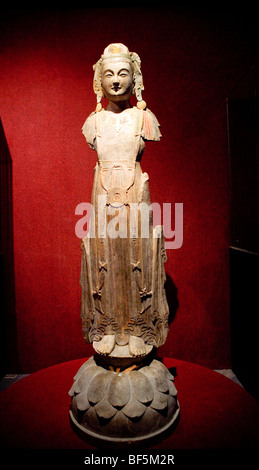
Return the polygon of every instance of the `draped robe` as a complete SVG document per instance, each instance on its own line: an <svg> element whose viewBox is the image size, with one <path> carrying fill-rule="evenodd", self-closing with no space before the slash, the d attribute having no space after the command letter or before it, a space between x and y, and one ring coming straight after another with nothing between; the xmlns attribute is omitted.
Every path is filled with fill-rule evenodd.
<svg viewBox="0 0 259 470"><path fill-rule="evenodd" d="M117 344L127 344L129 335L140 337L149 345L160 346L165 342L168 332L168 306L164 289L165 279L164 265L166 258L164 245L163 230L161 226L153 227L152 211L147 209L151 205L149 189L148 174L142 172L140 163L146 140L159 141L161 136L157 119L150 110L140 110L133 106L117 114L104 109L93 113L87 118L82 130L90 147L97 152L98 159L94 172L91 223L90 231L82 241L82 258L80 283L82 288L81 315L84 339L88 342L98 341L105 335L115 335Z"/></svg>

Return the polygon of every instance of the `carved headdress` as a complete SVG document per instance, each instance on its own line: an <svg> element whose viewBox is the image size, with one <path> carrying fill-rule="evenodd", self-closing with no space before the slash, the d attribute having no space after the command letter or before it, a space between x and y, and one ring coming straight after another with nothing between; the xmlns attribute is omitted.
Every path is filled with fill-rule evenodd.
<svg viewBox="0 0 259 470"><path fill-rule="evenodd" d="M101 76L102 62L106 59L113 59L117 58L126 59L131 63L133 70L134 92L137 99L137 107L140 109L145 109L146 105L145 101L142 98L142 90L144 90L143 81L141 70L141 61L139 56L134 52L129 52L128 48L124 45L120 43L113 43L106 47L103 54L96 64L93 66L94 72L94 76L93 87L94 91L97 96L97 106L96 110L99 111L102 109L101 102L103 94L101 83Z"/></svg>

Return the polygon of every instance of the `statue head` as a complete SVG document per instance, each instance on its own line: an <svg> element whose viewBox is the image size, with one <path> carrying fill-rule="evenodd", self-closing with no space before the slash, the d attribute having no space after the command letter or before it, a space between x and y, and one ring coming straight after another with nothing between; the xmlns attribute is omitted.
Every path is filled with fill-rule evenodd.
<svg viewBox="0 0 259 470"><path fill-rule="evenodd" d="M136 96L137 102L137 108L142 109L146 108L146 103L142 99L142 90L144 89L141 68L141 62L138 54L129 51L127 47L120 43L113 43L106 47L101 57L93 67L94 71L94 76L93 89L97 96L97 106L96 110L98 111L102 110L101 101L105 93L105 75L102 74L108 64L109 63L113 63L116 70L116 64L126 63L124 73L129 76L124 81L130 88L130 92ZM124 67L118 67L122 70ZM107 78L108 74L106 74Z"/></svg>

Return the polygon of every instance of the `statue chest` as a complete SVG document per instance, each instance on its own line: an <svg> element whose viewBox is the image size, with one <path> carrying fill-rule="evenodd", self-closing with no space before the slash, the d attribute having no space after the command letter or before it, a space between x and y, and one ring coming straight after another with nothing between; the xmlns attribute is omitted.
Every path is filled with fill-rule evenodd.
<svg viewBox="0 0 259 470"><path fill-rule="evenodd" d="M97 118L97 125L96 144L98 156L98 160L103 162L107 161L115 163L123 160L133 163L135 162L136 158L139 153L142 146L142 140L140 134L140 123L135 114L131 109L129 112L119 114L109 113L100 113Z"/></svg>

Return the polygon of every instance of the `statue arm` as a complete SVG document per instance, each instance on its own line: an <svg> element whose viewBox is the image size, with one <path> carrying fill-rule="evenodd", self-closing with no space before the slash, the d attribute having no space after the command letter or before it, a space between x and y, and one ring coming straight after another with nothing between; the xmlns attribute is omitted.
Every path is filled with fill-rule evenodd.
<svg viewBox="0 0 259 470"><path fill-rule="evenodd" d="M155 115L148 109L144 110L146 111L143 111L144 115L143 124L142 135L144 139L144 140L159 141L162 135L161 136L160 129L160 125Z"/></svg>
<svg viewBox="0 0 259 470"><path fill-rule="evenodd" d="M89 145L91 149L96 150L95 148L96 128L96 114L95 112L91 114L90 115L86 120L82 128L82 132L85 137L87 142Z"/></svg>

